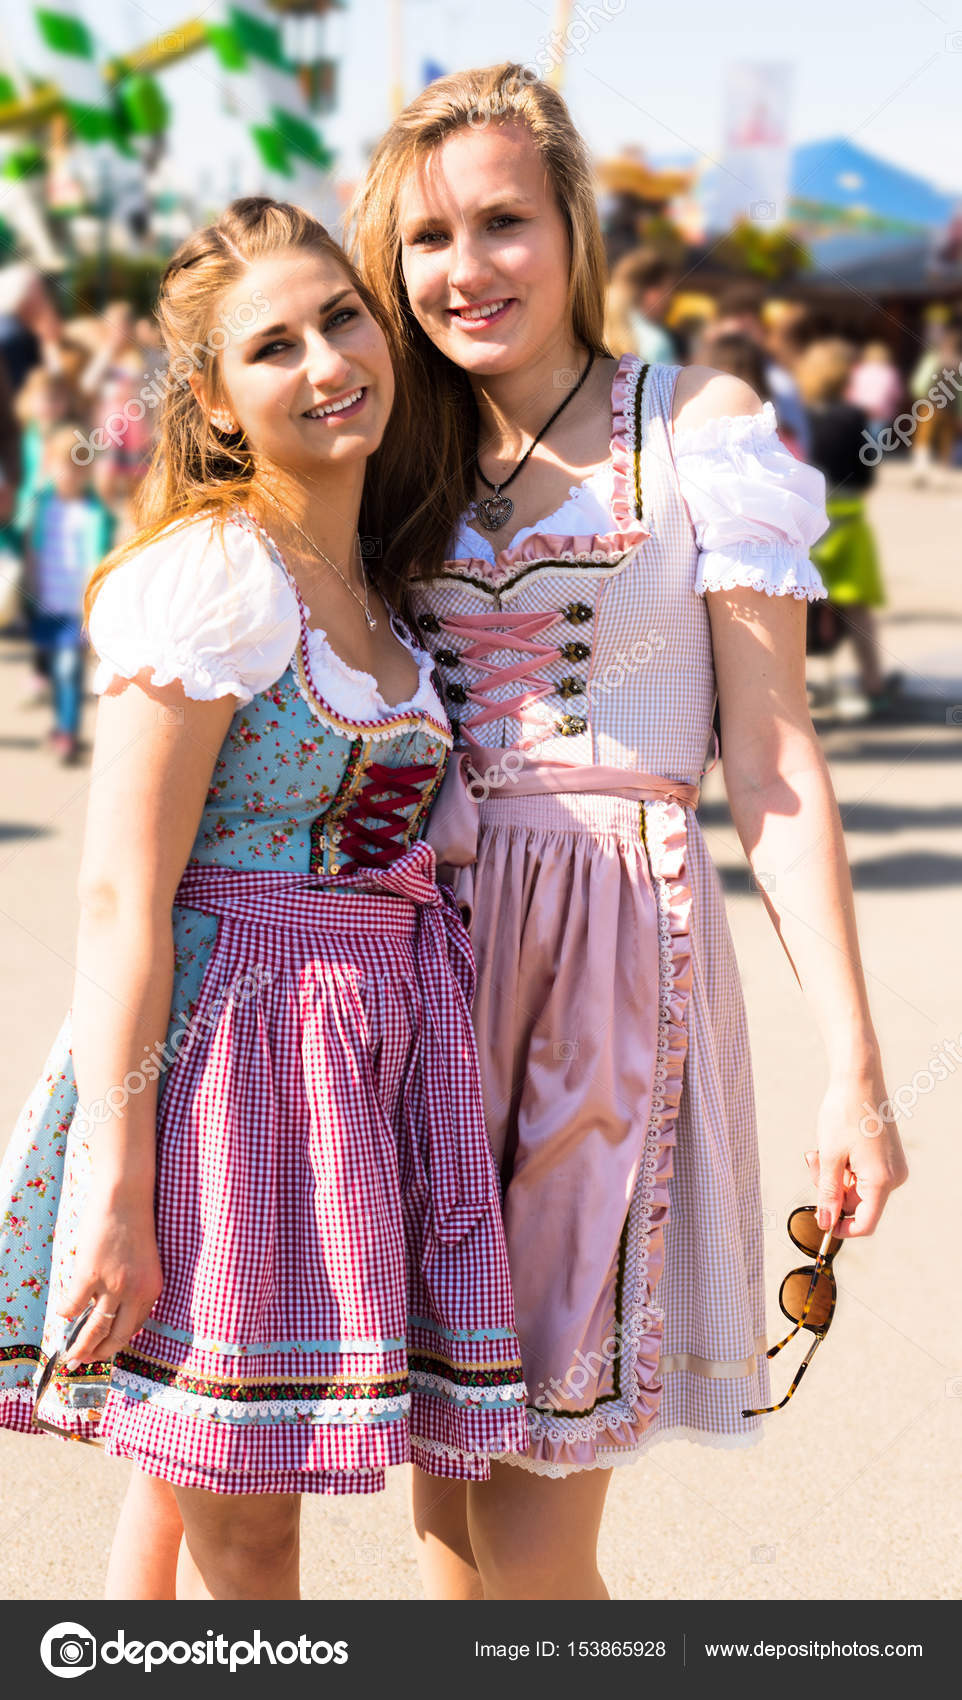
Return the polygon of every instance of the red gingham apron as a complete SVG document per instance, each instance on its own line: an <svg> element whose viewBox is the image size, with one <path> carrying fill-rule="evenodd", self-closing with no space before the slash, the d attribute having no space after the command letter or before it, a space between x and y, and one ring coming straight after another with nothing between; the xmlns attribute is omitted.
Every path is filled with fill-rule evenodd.
<svg viewBox="0 0 962 1700"><path fill-rule="evenodd" d="M434 852L422 841L387 866L339 876L188 866L174 903L218 917L219 928L186 1040L171 1071L158 1113L157 1228L165 1286L149 1320L115 1361L100 1431L108 1446L170 1480L225 1491L367 1491L382 1484L383 1467L412 1458L433 1474L485 1479L489 1455L526 1447L524 1394L496 1176L484 1123L470 1006L475 974L469 942L452 894L434 882Z"/></svg>

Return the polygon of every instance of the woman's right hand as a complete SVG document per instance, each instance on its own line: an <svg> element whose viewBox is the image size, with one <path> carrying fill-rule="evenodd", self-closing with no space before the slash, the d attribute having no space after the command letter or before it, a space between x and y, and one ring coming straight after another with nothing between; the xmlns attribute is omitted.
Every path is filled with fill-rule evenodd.
<svg viewBox="0 0 962 1700"><path fill-rule="evenodd" d="M93 1310L71 1350L68 1369L82 1362L104 1362L123 1349L149 1316L164 1285L157 1243L152 1200L99 1195L95 1189L88 1199L81 1220L69 1282L65 1283L56 1313L67 1318L77 1317L91 1301Z"/></svg>

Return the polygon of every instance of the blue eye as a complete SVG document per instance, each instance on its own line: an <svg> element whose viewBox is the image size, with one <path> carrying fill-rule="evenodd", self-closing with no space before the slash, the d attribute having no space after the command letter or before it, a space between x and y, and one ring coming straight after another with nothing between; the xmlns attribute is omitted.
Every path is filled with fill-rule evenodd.
<svg viewBox="0 0 962 1700"><path fill-rule="evenodd" d="M497 228L502 227L516 223L521 221L514 215L500 215L492 221L492 228Z"/></svg>
<svg viewBox="0 0 962 1700"><path fill-rule="evenodd" d="M283 349L289 346L287 342L275 341L264 345L259 349L254 356L255 360L259 360L264 356L276 349Z"/></svg>
<svg viewBox="0 0 962 1700"><path fill-rule="evenodd" d="M344 308L337 311L328 322L328 329L334 328L339 326L339 322L349 321L359 317L355 309Z"/></svg>

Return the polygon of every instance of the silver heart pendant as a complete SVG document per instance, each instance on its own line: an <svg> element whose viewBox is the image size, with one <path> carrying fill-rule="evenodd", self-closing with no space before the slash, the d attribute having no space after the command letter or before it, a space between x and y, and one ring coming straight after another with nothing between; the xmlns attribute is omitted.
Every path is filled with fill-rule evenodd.
<svg viewBox="0 0 962 1700"><path fill-rule="evenodd" d="M476 513L485 529L492 531L502 528L511 517L514 511L514 505L511 499L501 494L496 494L476 501Z"/></svg>

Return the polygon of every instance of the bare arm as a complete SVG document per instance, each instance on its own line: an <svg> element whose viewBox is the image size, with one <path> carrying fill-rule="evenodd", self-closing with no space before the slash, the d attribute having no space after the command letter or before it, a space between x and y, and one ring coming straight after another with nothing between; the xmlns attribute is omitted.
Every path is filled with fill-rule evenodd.
<svg viewBox="0 0 962 1700"><path fill-rule="evenodd" d="M875 1113L887 1100L879 1048L871 1016L857 934L852 885L839 812L825 759L810 719L805 690L805 606L793 598L742 590L708 593L721 714L724 773L732 818L775 928L790 955L824 1041L829 1063L829 1085L819 1115L813 1176L819 1186L820 1226L831 1226L842 1209L856 1214L836 1230L843 1236L873 1232L889 1192L907 1179L907 1166L894 1122ZM858 1184L844 1183L846 1168Z"/></svg>
<svg viewBox="0 0 962 1700"><path fill-rule="evenodd" d="M75 1360L114 1356L143 1323L162 1288L153 1213L157 1079L134 1091L123 1082L137 1079L145 1054L164 1041L169 1023L173 981L172 903L196 833L213 767L237 703L231 696L207 703L189 700L178 683L158 689L146 684L146 672L139 682L116 683L99 705L88 811L79 883L80 915L73 1014L73 1048L80 1106L88 1116L92 1153L92 1192L83 1219L73 1275L60 1312L73 1316L96 1296L100 1312L119 1312L108 1335L92 1321L78 1339Z"/></svg>
<svg viewBox="0 0 962 1700"><path fill-rule="evenodd" d="M741 589L707 593L722 726L723 768L733 821L776 931L793 964L824 1041L829 1063L829 1084L818 1116L817 1151L810 1167L819 1190L820 1226L832 1226L842 1210L855 1214L835 1229L843 1237L873 1232L889 1192L907 1178L907 1165L894 1122L880 1111L887 1105L879 1048L870 1011L856 927L853 891L840 817L827 765L809 714L805 680L806 603L789 596ZM687 427L714 416L759 412L760 398L742 381L701 366L680 373L676 390L676 415Z"/></svg>

